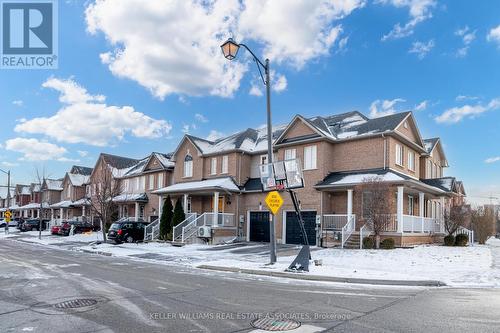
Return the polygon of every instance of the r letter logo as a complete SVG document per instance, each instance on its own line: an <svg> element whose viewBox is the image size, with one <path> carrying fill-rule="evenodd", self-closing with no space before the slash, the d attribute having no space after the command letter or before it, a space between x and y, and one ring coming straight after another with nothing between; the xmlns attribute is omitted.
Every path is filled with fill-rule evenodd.
<svg viewBox="0 0 500 333"><path fill-rule="evenodd" d="M8 69L56 69L58 64L57 47L57 0L14 1L1 1L0 14L1 22L0 26L1 30L1 50L0 48L1 62L0 67Z"/></svg>

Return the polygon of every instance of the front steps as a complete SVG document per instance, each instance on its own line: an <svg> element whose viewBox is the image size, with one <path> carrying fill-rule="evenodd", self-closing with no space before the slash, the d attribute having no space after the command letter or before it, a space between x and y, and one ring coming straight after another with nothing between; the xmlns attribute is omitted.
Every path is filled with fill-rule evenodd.
<svg viewBox="0 0 500 333"><path fill-rule="evenodd" d="M354 232L349 238L344 245L344 248L349 249L359 249L360 247L360 237L359 232Z"/></svg>

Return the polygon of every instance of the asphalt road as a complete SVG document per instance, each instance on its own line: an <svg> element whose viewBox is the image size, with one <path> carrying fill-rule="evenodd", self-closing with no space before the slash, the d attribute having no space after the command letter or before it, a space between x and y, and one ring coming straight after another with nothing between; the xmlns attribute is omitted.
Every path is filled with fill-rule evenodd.
<svg viewBox="0 0 500 333"><path fill-rule="evenodd" d="M252 327L251 322L259 316L297 319L303 326L289 332L453 332L500 332L500 290L435 288L396 288L314 283L249 276L233 273L216 273L193 269L88 254L0 239L0 332L261 332ZM69 302L77 299L86 300L84 304ZM79 308L63 308L71 305L86 305Z"/></svg>

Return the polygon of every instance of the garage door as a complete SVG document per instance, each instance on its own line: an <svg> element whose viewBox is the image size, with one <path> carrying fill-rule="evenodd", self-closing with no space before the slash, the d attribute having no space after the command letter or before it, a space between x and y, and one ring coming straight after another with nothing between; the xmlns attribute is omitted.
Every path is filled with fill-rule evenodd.
<svg viewBox="0 0 500 333"><path fill-rule="evenodd" d="M286 212L286 244L304 244L302 232L295 212ZM302 217L303 217L308 240L310 245L316 245L316 211L302 211Z"/></svg>
<svg viewBox="0 0 500 333"><path fill-rule="evenodd" d="M269 242L270 238L269 231L269 212L262 212L250 212L250 225L249 232L250 238L249 236L250 241L259 242Z"/></svg>

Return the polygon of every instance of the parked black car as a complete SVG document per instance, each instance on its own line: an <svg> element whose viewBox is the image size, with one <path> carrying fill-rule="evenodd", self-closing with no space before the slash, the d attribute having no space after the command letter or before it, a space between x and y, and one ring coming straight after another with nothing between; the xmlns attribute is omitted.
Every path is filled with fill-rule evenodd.
<svg viewBox="0 0 500 333"><path fill-rule="evenodd" d="M80 221L65 221L67 222L63 222L59 229L58 233L59 235L68 236L70 233L72 225L73 227L74 225L74 234L80 233L89 232L93 231L94 228L92 224L88 222Z"/></svg>
<svg viewBox="0 0 500 333"><path fill-rule="evenodd" d="M27 219L29 220L25 220L24 223L21 224L20 231L24 232L25 231L39 230L40 228L40 220L38 219ZM41 229L41 230L45 230L46 228L46 226L49 221L50 220L43 220L42 218Z"/></svg>
<svg viewBox="0 0 500 333"><path fill-rule="evenodd" d="M144 229L147 224L143 221L134 221L128 220L126 221L117 221L111 225L107 235L109 241L113 241L117 244L125 242L129 243L136 242L144 240Z"/></svg>

